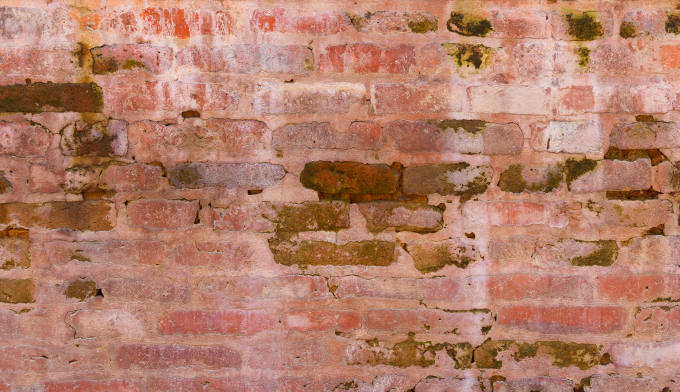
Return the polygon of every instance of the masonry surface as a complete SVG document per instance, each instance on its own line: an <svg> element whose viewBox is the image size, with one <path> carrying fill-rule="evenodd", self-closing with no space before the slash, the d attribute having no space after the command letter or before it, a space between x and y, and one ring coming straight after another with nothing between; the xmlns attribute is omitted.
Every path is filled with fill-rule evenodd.
<svg viewBox="0 0 680 392"><path fill-rule="evenodd" d="M680 392L680 4L666 0L456 0L182 1L160 0L0 0L0 391L140 391L574 392L597 391Z"/></svg>

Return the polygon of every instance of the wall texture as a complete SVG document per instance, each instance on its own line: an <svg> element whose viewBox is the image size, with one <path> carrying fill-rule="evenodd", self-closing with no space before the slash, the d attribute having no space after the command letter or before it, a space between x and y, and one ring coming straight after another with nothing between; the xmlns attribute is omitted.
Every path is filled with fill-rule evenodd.
<svg viewBox="0 0 680 392"><path fill-rule="evenodd" d="M680 391L680 164L680 10L671 1L439 0L305 1L1 0L0 13L0 391L457 391L492 392Z"/></svg>

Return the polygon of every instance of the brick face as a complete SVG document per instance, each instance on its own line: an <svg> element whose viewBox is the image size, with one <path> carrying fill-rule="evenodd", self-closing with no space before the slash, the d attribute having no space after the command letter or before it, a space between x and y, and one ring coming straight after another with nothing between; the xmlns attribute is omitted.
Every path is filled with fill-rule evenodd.
<svg viewBox="0 0 680 392"><path fill-rule="evenodd" d="M0 3L0 391L416 391L588 392L614 390L680 392L677 370L680 365L680 9L670 1L543 0L427 1L92 1L13 0Z"/></svg>

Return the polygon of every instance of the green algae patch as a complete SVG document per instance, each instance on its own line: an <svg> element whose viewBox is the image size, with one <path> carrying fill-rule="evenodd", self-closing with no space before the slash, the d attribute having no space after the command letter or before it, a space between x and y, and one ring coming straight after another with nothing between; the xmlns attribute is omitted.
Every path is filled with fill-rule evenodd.
<svg viewBox="0 0 680 392"><path fill-rule="evenodd" d="M680 15L676 14L668 14L665 23L665 31L670 34L674 34L676 35L680 34Z"/></svg>
<svg viewBox="0 0 680 392"><path fill-rule="evenodd" d="M597 161L590 159L584 159L578 160L571 158L565 162L565 167L566 181L568 188L572 182L577 179L581 176L595 169L597 165Z"/></svg>
<svg viewBox="0 0 680 392"><path fill-rule="evenodd" d="M407 339L403 341L395 343L392 347L385 347L376 339L367 340L367 355L363 359L361 364L367 364L371 366L385 365L403 368L414 366L426 368L435 364L437 352L444 351L454 362L455 369L466 369L471 368L473 356L473 346L469 343L465 342L461 343L433 343L430 341L418 341L414 339L415 334L410 332Z"/></svg>
<svg viewBox="0 0 680 392"><path fill-rule="evenodd" d="M474 36L483 37L493 30L491 23L489 20L476 15L469 15L453 11L447 22L447 29L452 32L465 36Z"/></svg>
<svg viewBox="0 0 680 392"><path fill-rule="evenodd" d="M431 32L436 32L438 29L438 23L436 19L429 19L425 17L418 18L411 20L409 20L408 25L409 30L414 33L418 33L421 34Z"/></svg>
<svg viewBox="0 0 680 392"><path fill-rule="evenodd" d="M274 237L269 240L269 246L277 263L288 266L296 264L302 267L312 265L353 265L386 266L395 261L395 243L390 241L370 240L351 242L339 245L330 242L309 240L301 241L289 241Z"/></svg>
<svg viewBox="0 0 680 392"><path fill-rule="evenodd" d="M634 24L634 23L627 21L622 21L619 28L619 33L620 37L625 38L623 39L634 38L636 35L636 28Z"/></svg>
<svg viewBox="0 0 680 392"><path fill-rule="evenodd" d="M597 247L594 251L587 255L571 258L570 263L575 266L609 266L613 264L618 255L619 248L615 240L601 240L599 241L594 241ZM580 242L594 243L589 241L577 241Z"/></svg>
<svg viewBox="0 0 680 392"><path fill-rule="evenodd" d="M490 58L493 50L485 45L479 44L449 43L445 43L441 45L445 50L448 56L452 58L453 62L460 68L471 68L478 69L486 67L489 63Z"/></svg>
<svg viewBox="0 0 680 392"><path fill-rule="evenodd" d="M597 19L595 12L584 12L580 14L568 14L564 16L568 26L568 34L573 38L579 41L590 41L603 37L603 28L601 24Z"/></svg>
<svg viewBox="0 0 680 392"><path fill-rule="evenodd" d="M547 193L559 188L564 178L564 165L560 164L554 166L548 169L544 181L536 182L528 182L524 179L523 172L523 167L519 164L513 164L501 173L498 184L499 187L502 191L514 193L520 193L525 191Z"/></svg>
<svg viewBox="0 0 680 392"><path fill-rule="evenodd" d="M589 48L580 46L576 49L576 53L578 58L578 62L579 66L584 67L588 67L590 59L590 55L591 51Z"/></svg>
<svg viewBox="0 0 680 392"><path fill-rule="evenodd" d="M428 123L432 124L439 128L443 130L452 129L457 131L462 129L464 131L474 135L479 133L486 129L487 123L481 120L475 120L465 119L461 120L453 119L447 119L445 120L428 120Z"/></svg>

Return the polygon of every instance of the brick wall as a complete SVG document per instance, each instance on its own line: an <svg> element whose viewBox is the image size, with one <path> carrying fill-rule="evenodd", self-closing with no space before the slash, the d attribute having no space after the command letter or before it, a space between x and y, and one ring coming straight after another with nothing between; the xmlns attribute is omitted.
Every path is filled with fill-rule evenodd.
<svg viewBox="0 0 680 392"><path fill-rule="evenodd" d="M680 163L680 11L675 1L494 0L244 1L3 0L0 7L0 391L541 391L680 391Z"/></svg>

